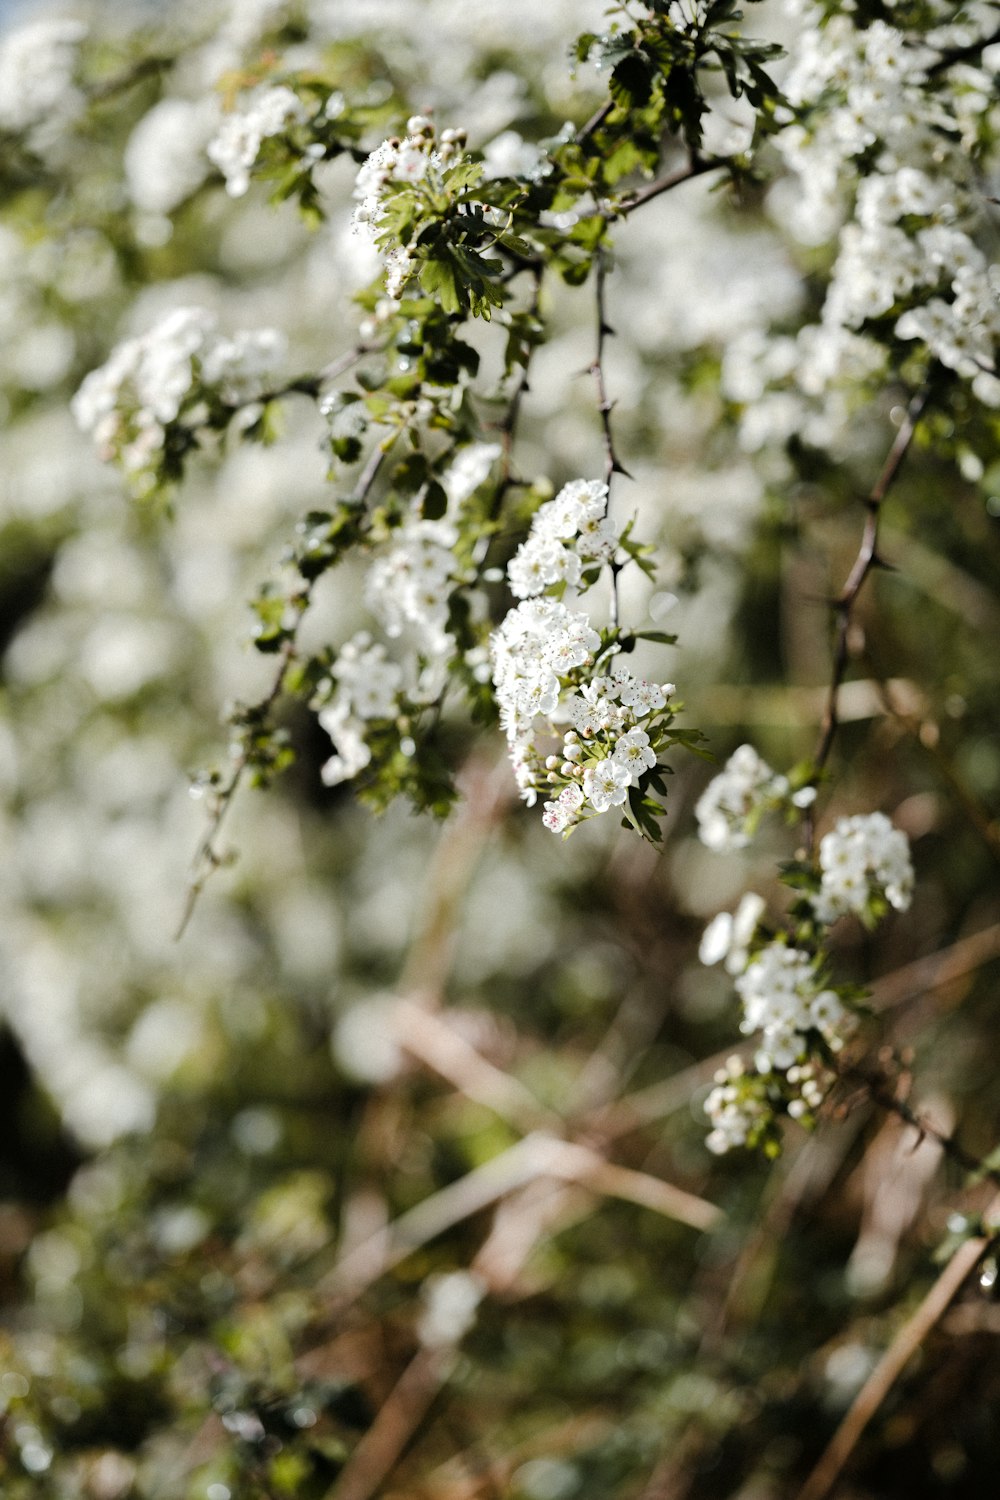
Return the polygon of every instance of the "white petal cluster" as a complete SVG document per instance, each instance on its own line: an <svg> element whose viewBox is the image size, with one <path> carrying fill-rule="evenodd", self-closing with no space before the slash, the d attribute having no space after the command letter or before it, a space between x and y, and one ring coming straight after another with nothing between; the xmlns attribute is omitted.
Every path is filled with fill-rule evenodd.
<svg viewBox="0 0 1000 1500"><path fill-rule="evenodd" d="M854 1018L833 990L823 987L818 977L816 956L776 939L750 956L744 972L736 978L736 989L743 1003L744 1013L741 1029L747 1034L762 1033L762 1044L756 1055L756 1065L762 1073L774 1069L784 1070L805 1057L810 1048L809 1030L817 1030L833 1051L840 1049L845 1034L852 1029Z"/></svg>
<svg viewBox="0 0 1000 1500"><path fill-rule="evenodd" d="M914 879L907 838L882 812L872 814L841 818L834 829L821 839L819 853L822 878L820 892L812 899L818 919L829 924L850 912L864 916L874 895L883 897L896 910L906 910L910 905Z"/></svg>
<svg viewBox="0 0 1000 1500"><path fill-rule="evenodd" d="M307 112L302 102L292 90L282 85L262 87L249 95L241 109L226 116L216 134L207 147L207 155L225 178L227 193L233 197L243 196L248 191L251 169L257 160L263 140L283 133L291 126L304 121Z"/></svg>
<svg viewBox="0 0 1000 1500"><path fill-rule="evenodd" d="M776 140L797 180L788 204L793 229L809 242L820 243L834 232L855 193L853 217L841 231L839 251L822 316L824 374L820 378L805 330L798 338L797 377L805 392L815 395L819 386L847 385L852 373L843 360L856 364L856 336L868 321L894 315L897 337L921 342L937 360L975 383L975 394L990 405L1000 405L1000 382L995 373L995 350L1000 339L1000 299L996 277L971 235L983 221L981 194L974 173L975 109L970 117L968 99L990 98L989 74L966 68L955 86L937 87L931 65L940 37L913 38L880 20L860 29L842 14L820 24L803 25L785 91L791 102L808 113L780 133ZM766 412L755 419L773 422L780 413ZM818 24L820 13L812 8L807 19Z"/></svg>
<svg viewBox="0 0 1000 1500"><path fill-rule="evenodd" d="M454 642L446 629L450 596L461 579L453 550L459 534L451 522L410 519L395 533L393 547L370 566L366 580L366 603L383 623L389 637L399 637L408 626L415 633L419 649L427 655L448 659L454 651Z"/></svg>
<svg viewBox="0 0 1000 1500"><path fill-rule="evenodd" d="M695 809L701 841L716 852L728 852L747 846L762 812L777 805L789 794L788 778L775 774L751 745L745 744L737 749L726 763L723 771L710 782L700 797Z"/></svg>
<svg viewBox="0 0 1000 1500"><path fill-rule="evenodd" d="M586 615L570 609L555 599L540 597L523 602L510 611L491 639L493 674L501 720L512 749L530 739L537 717L550 718L556 711L567 675L577 668L590 665L601 641Z"/></svg>
<svg viewBox="0 0 1000 1500"><path fill-rule="evenodd" d="M604 483L580 479L567 484L552 501L544 503L536 513L528 536L508 565L507 572L511 592L519 599L529 598L557 585L575 588L587 563L611 561L620 535L606 517L608 489Z"/></svg>
<svg viewBox="0 0 1000 1500"><path fill-rule="evenodd" d="M74 117L84 101L73 82L79 47L88 30L82 23L68 18L54 18L31 22L12 30L0 40L0 130L15 133L32 132L36 127L62 123Z"/></svg>
<svg viewBox="0 0 1000 1500"><path fill-rule="evenodd" d="M386 192L390 184L414 185L423 181L430 173L456 159L457 149L466 137L462 130L443 131L439 143L436 139L433 123L425 116L412 116L407 123L407 135L402 139L390 138L380 144L363 162L356 176L353 194L358 203L354 215L354 226L374 229L382 214Z"/></svg>
<svg viewBox="0 0 1000 1500"><path fill-rule="evenodd" d="M131 473L154 468L162 453L166 426L176 420L189 400L212 389L233 405L255 399L271 384L287 350L284 334L272 329L241 332L230 339L221 334L214 314L200 307L177 308L160 319L147 333L117 345L107 362L86 377L72 401L72 412L80 428L93 437L103 459L117 459Z"/></svg>
<svg viewBox="0 0 1000 1500"><path fill-rule="evenodd" d="M213 99L166 98L154 105L135 126L125 148L124 163L126 181L132 202L143 212L167 216L202 185L208 171L205 154L208 143L218 126L219 110Z"/></svg>
<svg viewBox="0 0 1000 1500"><path fill-rule="evenodd" d="M699 957L702 963L710 966L722 960L728 972L735 975L744 972L749 958L749 947L765 909L764 899L755 893L745 893L735 913L721 912L710 922L703 935L699 949Z"/></svg>
<svg viewBox="0 0 1000 1500"><path fill-rule="evenodd" d="M715 1155L722 1155L731 1150L753 1143L758 1132L766 1128L773 1118L773 1109L767 1097L766 1085L759 1075L748 1073L742 1059L734 1054L714 1075L715 1086L705 1101L704 1108L713 1126L706 1140L707 1148Z"/></svg>
<svg viewBox="0 0 1000 1500"><path fill-rule="evenodd" d="M715 1075L715 1086L704 1105L713 1127L706 1144L716 1155L753 1142L773 1123L776 1105L781 1104L792 1118L804 1119L820 1105L833 1079L814 1053L816 1032L832 1053L840 1050L857 1023L836 992L823 985L819 972L821 958L776 939L748 954L742 944L752 941L763 903L747 897L725 933L719 917L706 929L701 954L710 963L725 955L731 973L743 965L735 984L745 1009L741 1028L746 1034L761 1033L751 1071L737 1056Z"/></svg>
<svg viewBox="0 0 1000 1500"><path fill-rule="evenodd" d="M655 684L635 677L618 659L610 674L598 676L586 683L563 704L575 727L564 735L561 764L558 756L546 761L548 782L555 783L564 778L569 781L556 799L544 803L543 824L553 832L562 832L582 819L625 804L630 788L638 786L642 774L656 765L657 755L649 730L655 730L654 718L668 711L668 702L675 690L673 683Z"/></svg>
<svg viewBox="0 0 1000 1500"><path fill-rule="evenodd" d="M500 444L484 443L470 443L458 449L450 465L441 476L441 483L447 495L450 507L454 510L463 505L488 478L493 466L501 456Z"/></svg>
<svg viewBox="0 0 1000 1500"><path fill-rule="evenodd" d="M369 764L372 755L365 734L366 723L394 718L398 712L398 701L403 679L402 669L387 658L384 646L373 642L367 632L359 632L339 651L328 690L331 696L318 713L319 723L333 741L337 752L324 764L321 773L324 784L331 786L353 778Z"/></svg>
<svg viewBox="0 0 1000 1500"><path fill-rule="evenodd" d="M735 1148L756 1144L773 1129L774 1109L767 1076L748 1070L741 1057L734 1055L714 1075L715 1086L706 1099L704 1107L713 1127L706 1139L707 1148L718 1156ZM823 1101L832 1080L830 1075L815 1063L805 1062L793 1065L785 1071L785 1080L793 1092L787 1104L788 1114L802 1119L815 1111Z"/></svg>
<svg viewBox="0 0 1000 1500"><path fill-rule="evenodd" d="M357 204L353 217L353 227L376 242L388 195L400 187L416 187L425 182L432 188L439 186L440 172L460 159L466 136L463 130L446 130L437 138L432 120L418 114L409 119L405 138L389 138L369 154L357 173L353 194ZM413 270L412 246L403 244L386 248L386 287L391 299L399 299Z"/></svg>

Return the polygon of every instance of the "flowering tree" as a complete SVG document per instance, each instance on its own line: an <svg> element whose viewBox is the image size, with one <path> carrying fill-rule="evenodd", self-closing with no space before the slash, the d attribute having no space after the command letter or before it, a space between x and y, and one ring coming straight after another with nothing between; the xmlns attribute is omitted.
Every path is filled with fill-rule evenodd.
<svg viewBox="0 0 1000 1500"><path fill-rule="evenodd" d="M3 1463L13 1496L499 1496L829 1494L852 1465L859 1494L970 1492L997 1459L961 1344L990 1332L991 1250L1000 1221L985 981L998 941L994 630L1000 303L993 253L1000 43L993 4L833 3L739 13L731 0L495 7L263 1L216 14L178 2L156 17L29 20L0 40L5 349L0 370L12 430L4 516L5 696L19 729L0 738L5 830L18 858L5 890L9 1069L34 1125L12 1117L11 1280ZM903 1369L922 1344L939 1352L915 1381Z"/></svg>

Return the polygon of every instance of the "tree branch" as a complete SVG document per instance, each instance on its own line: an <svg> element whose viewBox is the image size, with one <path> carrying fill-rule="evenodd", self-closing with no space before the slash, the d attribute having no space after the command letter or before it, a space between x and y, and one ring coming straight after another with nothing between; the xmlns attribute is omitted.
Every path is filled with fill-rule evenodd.
<svg viewBox="0 0 1000 1500"><path fill-rule="evenodd" d="M913 397L876 481L865 500L867 515L858 553L834 605L836 620L831 678L819 737L813 759L814 775L818 776L823 770L831 752L839 726L838 707L839 694L848 668L850 631L855 604L869 573L883 563L878 553L879 526L882 506L898 474L928 400L929 392L925 387ZM807 810L803 821L807 848L812 849L815 830L814 805Z"/></svg>
<svg viewBox="0 0 1000 1500"><path fill-rule="evenodd" d="M915 1352L943 1315L992 1242L993 1236L982 1235L966 1241L957 1250L915 1312L904 1325L862 1387L827 1447L799 1493L797 1500L824 1500L833 1488L867 1427ZM1000 1208L1000 1197L996 1197L986 1211L986 1219Z"/></svg>
<svg viewBox="0 0 1000 1500"><path fill-rule="evenodd" d="M607 514L610 514L612 482L616 474L630 477L617 455L611 419L614 403L609 400L604 369L604 355L606 338L614 333L607 321L606 296L607 258L602 252L598 254L596 272L596 352L590 371L594 377L597 394L597 406L601 422L604 452L604 481L608 489ZM612 630L619 627L619 602L617 582L621 566L613 557L609 563L611 594L609 612L609 620Z"/></svg>

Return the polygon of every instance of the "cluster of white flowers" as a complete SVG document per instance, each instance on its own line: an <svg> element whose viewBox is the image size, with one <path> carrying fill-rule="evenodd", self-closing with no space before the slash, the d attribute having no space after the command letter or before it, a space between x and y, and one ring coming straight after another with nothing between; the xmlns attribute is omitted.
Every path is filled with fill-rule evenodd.
<svg viewBox="0 0 1000 1500"><path fill-rule="evenodd" d="M730 756L722 772L712 780L701 795L695 809L701 841L716 852L728 852L748 846L762 813L781 804L790 793L787 777L775 774L750 744L743 744Z"/></svg>
<svg viewBox="0 0 1000 1500"><path fill-rule="evenodd" d="M855 194L853 217L842 229L839 250L819 328L801 330L788 371L806 397L832 398L858 374L859 334L869 320L892 316L897 337L922 342L934 357L973 383L976 396L989 405L1000 406L1000 382L995 373L995 349L1000 336L1000 282L970 233L982 219L982 197L973 180L977 101L990 101L992 84L988 72L967 66L940 89L932 67L938 48L949 42L945 32L905 34L881 20L860 28L849 15L833 16L823 25L820 11L812 7L801 30L784 90L801 121L787 124L775 139L795 177L794 191L775 201L802 239L818 244L835 232ZM794 431L796 400L789 393L784 406L753 414L781 437L782 416ZM859 342L873 346L861 360L877 372L886 362L877 342L862 333Z"/></svg>
<svg viewBox="0 0 1000 1500"><path fill-rule="evenodd" d="M117 345L107 362L86 377L72 401L72 412L81 429L92 436L104 460L116 459L132 474L154 469L163 452L166 427L177 420L186 404L212 392L232 406L259 398L272 382L286 352L286 336L273 329L240 332L231 339L220 333L216 316L204 308L184 307L168 312L147 333Z"/></svg>
<svg viewBox="0 0 1000 1500"><path fill-rule="evenodd" d="M656 684L634 676L619 657L609 674L589 676L602 640L585 615L568 608L578 586L593 583L599 567L614 560L620 534L607 517L608 485L579 479L568 483L536 512L529 534L507 566L511 594L524 601L512 609L491 639L494 684L518 784L530 806L542 791L552 798L544 803L543 822L552 832L564 832L583 819L623 805L644 772L656 766L661 731L672 716L672 683ZM562 752L546 754L539 740L547 739ZM561 600L546 596L546 592L562 594ZM573 729L561 729L568 719Z"/></svg>
<svg viewBox="0 0 1000 1500"><path fill-rule="evenodd" d="M407 121L407 135L403 139L389 138L369 154L357 173L353 195L357 202L353 217L354 227L376 239L388 195L400 187L413 187L426 181L434 188L441 170L454 164L461 155L466 139L465 130L453 129L444 131L438 140L432 120L416 114ZM399 299L413 269L411 246L397 245L388 250L385 263L386 285L390 298Z"/></svg>
<svg viewBox="0 0 1000 1500"><path fill-rule="evenodd" d="M754 1140L755 1135L773 1123L776 1105L782 1104L790 1117L805 1120L823 1101L833 1077L814 1052L816 1032L830 1052L837 1052L858 1023L837 992L824 984L820 972L823 957L792 946L778 937L752 949L764 903L757 896L747 896L734 916L721 913L706 930L701 947L702 960L711 964L724 957L727 969L736 975L736 989L743 1003L742 1031L747 1034L761 1033L751 1072L738 1057L716 1075L716 1085L704 1105L713 1127L706 1144L716 1155Z"/></svg>
<svg viewBox="0 0 1000 1500"><path fill-rule="evenodd" d="M537 796L534 738L535 723L539 717L552 720L573 670L591 666L602 641L585 614L571 610L558 600L542 597L523 602L510 611L491 639L493 676L502 727L506 734L522 794L531 806Z"/></svg>
<svg viewBox="0 0 1000 1500"><path fill-rule="evenodd" d="M11 31L0 40L0 131L30 134L32 145L44 145L45 128L64 124L76 115L84 99L73 83L79 47L87 32L85 24L68 18L53 18L30 22ZM35 134L40 128L42 137L36 141Z"/></svg>
<svg viewBox="0 0 1000 1500"><path fill-rule="evenodd" d="M450 658L454 649L453 639L446 630L450 595L463 577L458 570L453 550L458 539L457 528L448 520L434 521L414 518L407 521L394 535L394 546L369 567L366 582L366 603L383 623L390 637L399 637L407 626L414 632L420 651L435 658Z"/></svg>
<svg viewBox="0 0 1000 1500"><path fill-rule="evenodd" d="M330 695L318 714L319 723L334 742L336 753L324 764L321 774L325 785L332 786L357 776L370 763L372 756L366 737L366 723L394 718L398 712L398 701L403 682L403 672L399 665L387 659L385 648L363 631L347 641L338 654L331 681L318 690Z"/></svg>
<svg viewBox="0 0 1000 1500"><path fill-rule="evenodd" d="M783 1070L804 1059L810 1047L809 1030L818 1031L832 1051L838 1051L855 1023L854 1015L846 1009L835 991L823 986L818 974L819 962L817 956L777 939L752 954L743 973L736 978L736 988L745 1008L741 1029L746 1034L762 1033L762 1045L754 1055L758 1071Z"/></svg>
<svg viewBox="0 0 1000 1500"><path fill-rule="evenodd" d="M862 917L868 912L873 896L882 897L897 910L907 910L910 904L914 879L907 838L882 812L842 818L820 843L821 890L812 900L818 920L829 924L850 911Z"/></svg>
<svg viewBox="0 0 1000 1500"><path fill-rule="evenodd" d="M492 140L484 147L484 174L487 179L514 177L536 180L551 173L552 165L538 145L525 141L517 130L507 129Z"/></svg>
<svg viewBox="0 0 1000 1500"><path fill-rule="evenodd" d="M169 215L202 184L207 174L206 147L218 127L219 109L214 99L165 98L157 102L135 126L125 148L124 167L130 197L138 209L157 216Z"/></svg>
<svg viewBox="0 0 1000 1500"><path fill-rule="evenodd" d="M584 566L612 561L619 538L619 532L606 517L608 488L606 484L580 479L567 484L552 501L544 503L536 513L528 536L508 565L507 574L510 588L515 597L525 599L542 593L559 584L574 590L580 582Z"/></svg>
<svg viewBox="0 0 1000 1500"><path fill-rule="evenodd" d="M296 94L285 85L262 87L249 95L241 109L226 116L216 134L207 147L207 155L225 178L227 191L231 197L242 197L248 190L251 170L257 160L263 140L284 133L290 126L303 122L307 114L305 106Z"/></svg>
<svg viewBox="0 0 1000 1500"><path fill-rule="evenodd" d="M716 1154L747 1143L779 1150L775 1122L779 1112L807 1121L834 1083L827 1063L857 1027L857 1011L826 979L825 928L850 911L864 918L882 915L884 901L901 911L909 906L914 879L907 840L882 813L842 818L820 843L818 866L797 905L798 943L762 924L766 903L755 893L744 895L735 913L721 912L705 927L698 954L706 966L724 962L743 1005L742 1032L760 1035L751 1071L736 1057L719 1074L705 1106L713 1127L707 1144ZM705 793L697 809L703 839L710 847L725 850L746 844L752 821L775 794L782 801L789 791L786 778L776 777L750 746L742 746ZM816 793L806 787L806 806ZM802 806L802 792L790 799Z"/></svg>
<svg viewBox="0 0 1000 1500"><path fill-rule="evenodd" d="M714 1075L715 1086L706 1099L704 1109L713 1125L705 1144L716 1156L743 1146L754 1146L769 1138L774 1127L774 1105L770 1096L772 1088L767 1075L748 1070L743 1060L734 1054ZM786 1106L793 1117L806 1118L818 1108L828 1092L831 1079L829 1074L814 1062L794 1063L783 1075L794 1094Z"/></svg>

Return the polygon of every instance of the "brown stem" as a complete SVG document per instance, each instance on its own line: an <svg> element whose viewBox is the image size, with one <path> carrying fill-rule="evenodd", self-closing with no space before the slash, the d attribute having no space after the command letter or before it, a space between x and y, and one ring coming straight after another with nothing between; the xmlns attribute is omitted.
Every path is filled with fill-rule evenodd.
<svg viewBox="0 0 1000 1500"><path fill-rule="evenodd" d="M825 1500L838 1480L864 1432L915 1352L943 1315L991 1243L991 1237L982 1235L966 1241L959 1247L915 1312L900 1330L864 1384L799 1494L796 1500ZM987 1220L1000 1206L1000 1198L995 1198L985 1213Z"/></svg>
<svg viewBox="0 0 1000 1500"><path fill-rule="evenodd" d="M620 462L616 451L611 416L614 404L608 397L604 368L604 354L606 338L615 332L607 323L606 293L606 281L608 265L605 255L598 255L596 274L596 315L597 329L595 358L590 368L595 380L598 410L601 422L604 453L604 481L608 490L607 510L610 515L612 482L616 473L628 477L628 472ZM617 583L620 566L613 558L609 564L611 591L609 622L612 629L617 629L619 624L619 600Z"/></svg>
<svg viewBox="0 0 1000 1500"><path fill-rule="evenodd" d="M627 215L665 193L692 179L714 170L731 166L730 158L705 158L693 156L687 165L661 177L622 200L616 206L605 208L604 215L608 220Z"/></svg>
<svg viewBox="0 0 1000 1500"><path fill-rule="evenodd" d="M1000 42L1000 28L986 36L978 38L967 44L944 51L926 70L928 76L933 77L956 64L978 56L987 48Z"/></svg>
<svg viewBox="0 0 1000 1500"><path fill-rule="evenodd" d="M885 1077L869 1072L857 1065L845 1065L839 1071L841 1079L860 1084L867 1096L882 1110L895 1116L914 1129L920 1138L927 1137L936 1142L946 1156L964 1171L988 1180L1000 1187L1000 1171L964 1148L953 1136L945 1134L918 1113L890 1087Z"/></svg>
<svg viewBox="0 0 1000 1500"><path fill-rule="evenodd" d="M586 123L581 126L574 137L575 144L583 145L586 141L606 120L614 108L614 101L608 100L598 108Z"/></svg>
<svg viewBox="0 0 1000 1500"><path fill-rule="evenodd" d="M850 630L856 601L870 572L882 564L878 551L879 528L882 506L897 476L927 402L929 393L925 387L913 397L876 481L865 500L866 518L858 553L834 605L836 619L831 677L817 746L813 756L814 774L818 776L829 758L839 726L838 707L839 695L848 667ZM815 830L814 809L809 808L804 818L805 843L808 849L812 848Z"/></svg>

